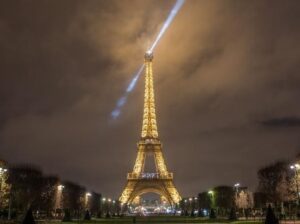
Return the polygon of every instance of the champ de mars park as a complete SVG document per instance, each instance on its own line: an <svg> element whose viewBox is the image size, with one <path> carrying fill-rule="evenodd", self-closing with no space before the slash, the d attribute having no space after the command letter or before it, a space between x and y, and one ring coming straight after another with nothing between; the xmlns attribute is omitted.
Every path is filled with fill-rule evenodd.
<svg viewBox="0 0 300 224"><path fill-rule="evenodd" d="M300 147L299 137L300 125L299 24L300 0L255 0L251 1L233 0L33 0L3 0L0 4L0 215L0 224L68 223L216 223L257 224L300 223Z"/></svg>

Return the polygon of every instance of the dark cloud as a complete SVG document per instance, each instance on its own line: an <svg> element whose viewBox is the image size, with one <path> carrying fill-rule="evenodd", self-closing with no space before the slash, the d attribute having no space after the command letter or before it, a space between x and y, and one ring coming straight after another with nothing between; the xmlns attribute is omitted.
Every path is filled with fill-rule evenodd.
<svg viewBox="0 0 300 224"><path fill-rule="evenodd" d="M43 0L19 1L0 1L0 155L12 163L33 163L39 165L48 173L56 173L63 177L80 183L107 195L117 197L124 185L127 172L131 171L136 155L136 143L139 138L141 127L143 99L143 79L139 80L136 89L131 93L119 119L111 120L110 113L143 60L144 51L154 38L175 1L131 0L117 1L93 0L81 1L71 0L59 1ZM300 95L299 38L299 1L236 1L187 0L185 4L158 45L154 57L154 71L159 135L164 144L164 152L169 169L175 173L175 182L183 195L194 194L218 184L232 184L237 181L256 189L256 170L267 163L280 159L292 159L299 149L299 134L295 128L275 129L265 127L276 127L298 123L300 112L299 99Z"/></svg>
<svg viewBox="0 0 300 224"><path fill-rule="evenodd" d="M300 118L296 117L282 117L280 118L275 118L266 120L261 123L265 126L272 127L299 127L300 125Z"/></svg>

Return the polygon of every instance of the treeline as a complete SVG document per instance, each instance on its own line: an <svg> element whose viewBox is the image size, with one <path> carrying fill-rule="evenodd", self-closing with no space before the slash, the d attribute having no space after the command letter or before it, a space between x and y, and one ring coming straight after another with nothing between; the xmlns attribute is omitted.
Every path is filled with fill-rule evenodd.
<svg viewBox="0 0 300 224"><path fill-rule="evenodd" d="M180 201L181 214L185 216L189 216L208 217L214 218L218 217L223 218L229 218L233 220L237 218L238 214L247 218L251 216L254 217L258 217L259 214L253 213L254 204L252 192L248 191L248 189L244 187L222 186L218 186L213 188L208 191L200 192L196 197L184 198Z"/></svg>
<svg viewBox="0 0 300 224"><path fill-rule="evenodd" d="M76 183L68 181L62 181L58 176L48 176L43 173L40 168L30 165L21 165L8 167L2 162L0 162L1 187L0 196L0 216L3 218L11 218L13 219L25 214L29 208L34 212L34 216L38 218L49 218L51 217L62 218L66 210L70 217L81 217L87 210L90 215L100 215L101 211L101 194L94 192L87 192L86 188Z"/></svg>
<svg viewBox="0 0 300 224"><path fill-rule="evenodd" d="M299 207L300 203L299 180L300 164L296 163L282 161L278 161L261 168L257 171L258 182L258 186L255 192L249 191L246 187L236 186L219 186L204 192L199 193L196 197L185 198L180 202L180 206L183 215L194 216L197 212L197 216L230 217L233 213L242 217L249 218L264 217L269 204L274 209L275 213L278 218L300 218L300 211Z"/></svg>

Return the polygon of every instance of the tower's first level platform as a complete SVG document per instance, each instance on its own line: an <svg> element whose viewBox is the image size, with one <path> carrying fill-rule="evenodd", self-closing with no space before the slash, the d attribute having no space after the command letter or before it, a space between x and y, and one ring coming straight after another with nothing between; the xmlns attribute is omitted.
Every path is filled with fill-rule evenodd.
<svg viewBox="0 0 300 224"><path fill-rule="evenodd" d="M154 179L169 180L173 180L173 173L169 172L165 174L157 173L143 173L139 174L133 173L128 173L127 176L127 180L131 180L146 179Z"/></svg>

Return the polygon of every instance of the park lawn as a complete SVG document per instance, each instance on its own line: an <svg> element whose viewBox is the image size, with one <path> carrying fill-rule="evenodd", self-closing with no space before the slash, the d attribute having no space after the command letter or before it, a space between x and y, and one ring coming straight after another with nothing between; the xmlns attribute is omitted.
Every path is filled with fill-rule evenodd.
<svg viewBox="0 0 300 224"><path fill-rule="evenodd" d="M184 224L191 223L206 223L211 224L215 223L236 224L262 224L263 222L258 220L254 221L238 221L230 222L229 220L223 219L214 219L194 218L180 217L164 216L152 217L154 216L150 216L148 217L137 217L136 219L136 223L139 224L139 223L146 224L150 223L157 224L161 224L166 223L170 224L175 223L181 224L186 223ZM94 219L90 221L79 220L75 220L72 222L68 222L64 223L59 221L54 221L39 223L40 224L77 224L75 223L82 224L119 224L132 224L133 222L133 217L125 217L121 218L99 219Z"/></svg>

